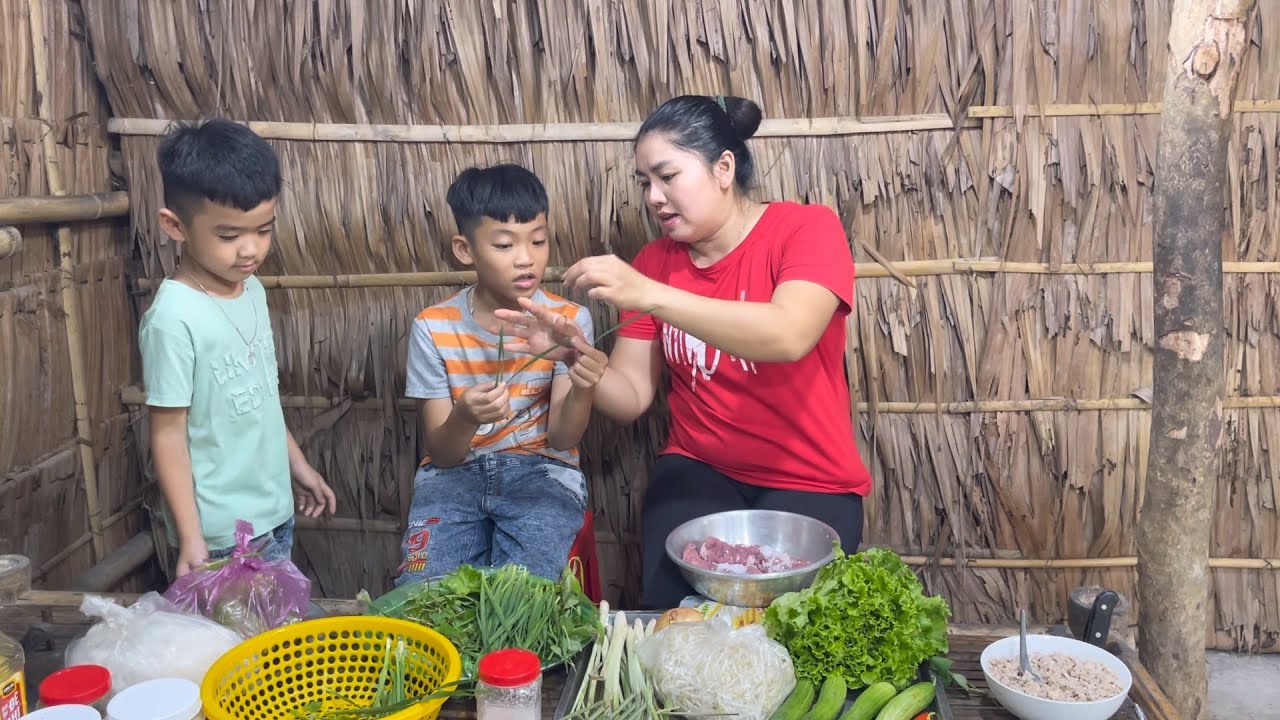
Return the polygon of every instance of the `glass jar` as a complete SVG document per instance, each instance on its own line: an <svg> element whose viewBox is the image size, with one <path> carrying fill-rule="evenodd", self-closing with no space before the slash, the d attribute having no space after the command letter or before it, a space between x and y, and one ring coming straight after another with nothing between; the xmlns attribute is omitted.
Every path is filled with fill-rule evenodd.
<svg viewBox="0 0 1280 720"><path fill-rule="evenodd" d="M112 678L108 669L98 665L86 664L64 668L49 675L39 686L39 709L68 705L84 705L92 707L101 714L106 714L108 697L112 687Z"/></svg>
<svg viewBox="0 0 1280 720"><path fill-rule="evenodd" d="M24 680L25 658L21 644L0 632L0 720L16 720L24 716L28 711Z"/></svg>
<svg viewBox="0 0 1280 720"><path fill-rule="evenodd" d="M524 649L510 648L491 652L482 657L478 664L478 678L476 689L477 720L541 720L541 693L542 677L540 660L536 654Z"/></svg>

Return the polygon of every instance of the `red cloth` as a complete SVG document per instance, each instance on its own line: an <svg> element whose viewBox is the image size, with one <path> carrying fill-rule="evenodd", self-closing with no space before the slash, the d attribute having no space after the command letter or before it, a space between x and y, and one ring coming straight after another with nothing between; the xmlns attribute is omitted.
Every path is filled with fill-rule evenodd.
<svg viewBox="0 0 1280 720"><path fill-rule="evenodd" d="M569 562L585 593L595 603L600 603L603 598L593 517L592 511L588 510L585 514L583 525L575 539L569 554Z"/></svg>
<svg viewBox="0 0 1280 720"><path fill-rule="evenodd" d="M810 281L830 290L841 302L815 348L805 357L790 363L751 362L733 357L654 317L643 318L618 331L622 337L661 341L670 377L670 431L664 452L680 454L707 463L721 473L742 482L765 487L820 492L869 494L872 482L854 441L849 388L844 365L847 317L853 308L854 264L847 236L837 214L825 206L770 202L759 222L736 249L707 269L693 265L686 247L665 237L648 244L637 256L632 265L648 277L694 294L724 300L769 302L778 284L793 280ZM620 322L636 314L622 312Z"/></svg>

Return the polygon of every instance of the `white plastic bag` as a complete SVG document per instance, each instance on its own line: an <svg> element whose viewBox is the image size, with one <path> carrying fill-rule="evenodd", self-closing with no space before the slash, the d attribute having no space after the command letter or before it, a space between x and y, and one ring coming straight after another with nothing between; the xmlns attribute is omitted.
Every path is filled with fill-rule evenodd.
<svg viewBox="0 0 1280 720"><path fill-rule="evenodd" d="M144 681L161 678L182 678L200 684L205 674L216 660L242 640L235 632L203 617L184 613L154 591L142 596L130 607L124 608L111 599L89 595L82 602L81 611L85 616L101 618L83 637L71 642L66 651L66 665L95 664L106 667L111 673L113 694Z"/></svg>
<svg viewBox="0 0 1280 720"><path fill-rule="evenodd" d="M644 640L639 649L641 665L664 704L686 714L732 714L738 720L766 720L782 703L795 687L796 679L789 653L782 645L769 638L761 625L753 624L736 630L720 617L702 622L675 622Z"/></svg>

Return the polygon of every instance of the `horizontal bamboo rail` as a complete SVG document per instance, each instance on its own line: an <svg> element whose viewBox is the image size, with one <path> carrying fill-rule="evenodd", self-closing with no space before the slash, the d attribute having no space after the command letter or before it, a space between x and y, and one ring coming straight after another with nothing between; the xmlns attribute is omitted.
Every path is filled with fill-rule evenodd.
<svg viewBox="0 0 1280 720"><path fill-rule="evenodd" d="M128 191L109 192L54 196L29 196L0 198L0 225L16 225L42 223L63 223L125 216L129 214L130 202Z"/></svg>
<svg viewBox="0 0 1280 720"><path fill-rule="evenodd" d="M247 123L258 135L273 139L304 141L463 143L609 142L631 141L640 127L638 122L518 124L502 125L395 125L252 121ZM755 137L817 137L956 129L956 122L944 112L898 116L803 118L768 119L762 122ZM1039 106L972 106L960 119L960 127L977 127L975 120L1019 117L1083 117L1153 115L1160 112L1161 103L1067 104ZM113 118L108 121L108 132L124 135L161 135L168 131L173 120L140 118ZM1280 99L1236 102L1236 113L1280 113Z"/></svg>
<svg viewBox="0 0 1280 720"><path fill-rule="evenodd" d="M857 402L857 412L887 414L963 414L1017 412L1080 411L1141 411L1150 409L1150 403L1140 397L1100 399L1042 398L1014 400L993 400L941 403L931 402L880 401L873 403ZM290 409L331 409L348 399L311 396L281 395L280 399L283 407ZM1280 407L1280 396L1237 396L1224 399L1223 409L1260 409ZM146 406L145 391L136 385L121 390L121 404L132 407ZM379 398L362 398L349 401L351 409L364 410L380 410L386 406L386 401ZM399 411L414 411L419 401L408 398L396 398L394 402Z"/></svg>
<svg viewBox="0 0 1280 720"><path fill-rule="evenodd" d="M1065 263L1056 265L1030 262L1008 262L992 259L957 259L936 260L867 262L857 265L856 274L859 279L902 277L990 274L1081 275L1148 274L1152 272L1152 262ZM393 287L443 287L468 285L475 282L475 273L470 271L418 272L351 274L258 276L264 287L271 289L325 289ZM1229 274L1280 274L1280 262L1223 262L1223 272ZM139 291L159 287L161 278L138 278L134 284ZM544 282L560 282L566 268L548 268L543 278Z"/></svg>
<svg viewBox="0 0 1280 720"><path fill-rule="evenodd" d="M1139 565L1137 556L1105 558L1041 559L1020 559L986 558L960 559L952 557L935 558L923 556L902 556L904 563L911 566L963 567L977 569L1024 570L1110 569L1134 568ZM1225 570L1266 570L1280 568L1280 558L1209 558L1209 568Z"/></svg>
<svg viewBox="0 0 1280 720"><path fill-rule="evenodd" d="M641 125L637 122L520 124L498 125L388 125L250 121L244 123L264 138L300 141L431 143L504 143L567 142L631 142ZM840 117L764 120L755 137L819 137L954 129L955 123L943 113L929 115L863 118ZM124 135L161 135L167 132L173 121L164 119L114 118L108 121L108 132Z"/></svg>
<svg viewBox="0 0 1280 720"><path fill-rule="evenodd" d="M295 519L297 529L318 531L329 530L343 532L357 532L399 534L404 531L399 521L384 519L338 518L323 517L315 518L299 516Z"/></svg>

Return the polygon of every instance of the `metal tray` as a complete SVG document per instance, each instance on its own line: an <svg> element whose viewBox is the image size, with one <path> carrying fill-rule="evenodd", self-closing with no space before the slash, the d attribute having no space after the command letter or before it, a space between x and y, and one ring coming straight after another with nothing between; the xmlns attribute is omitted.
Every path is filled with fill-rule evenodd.
<svg viewBox="0 0 1280 720"><path fill-rule="evenodd" d="M568 667L564 687L554 715L554 720L561 720L568 714L585 678L586 668L593 645L585 647ZM927 662L920 665L918 678L922 681L931 681L935 684L936 692L935 699L929 710L936 713L939 720L954 720L954 715L948 701L945 681L931 670ZM628 621L639 619L646 624L651 620L656 620L663 613L655 612L627 612ZM848 709L857 694L851 693L844 709ZM609 611L610 621L615 615L617 611Z"/></svg>

